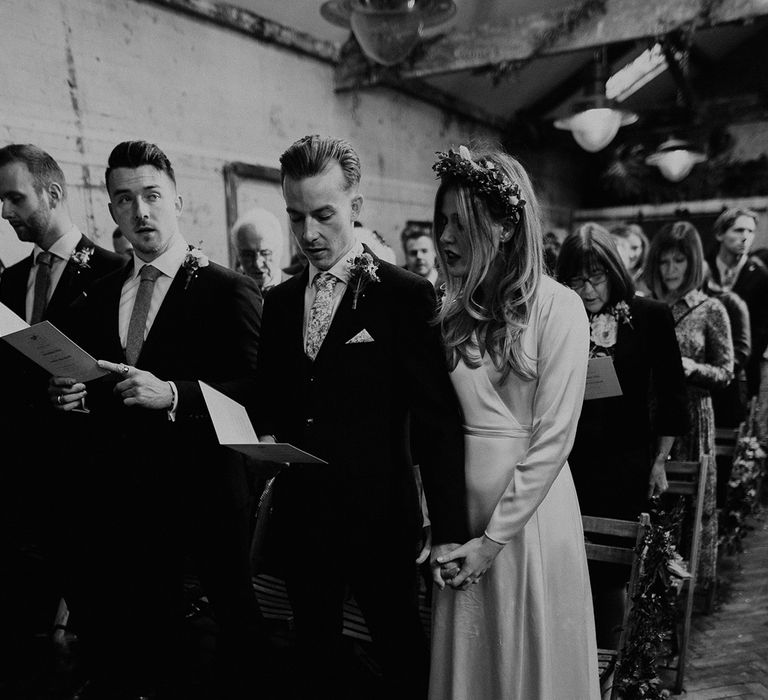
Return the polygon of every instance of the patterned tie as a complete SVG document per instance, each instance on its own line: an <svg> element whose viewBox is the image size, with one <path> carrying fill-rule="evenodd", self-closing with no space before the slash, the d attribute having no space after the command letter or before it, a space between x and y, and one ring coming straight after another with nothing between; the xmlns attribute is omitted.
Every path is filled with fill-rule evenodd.
<svg viewBox="0 0 768 700"><path fill-rule="evenodd" d="M317 274L313 282L316 290L316 295L310 310L305 347L307 356L314 361L330 326L332 314L335 287L339 279L330 273Z"/></svg>
<svg viewBox="0 0 768 700"><path fill-rule="evenodd" d="M34 297L31 324L39 323L43 318L47 305L51 278L51 270L53 259L53 255L47 251L41 251L35 260L37 267L34 289Z"/></svg>
<svg viewBox="0 0 768 700"><path fill-rule="evenodd" d="M129 323L126 346L126 360L128 364L134 365L140 353L144 340L147 318L155 282L162 273L156 268L151 265L144 265L140 272L140 281Z"/></svg>

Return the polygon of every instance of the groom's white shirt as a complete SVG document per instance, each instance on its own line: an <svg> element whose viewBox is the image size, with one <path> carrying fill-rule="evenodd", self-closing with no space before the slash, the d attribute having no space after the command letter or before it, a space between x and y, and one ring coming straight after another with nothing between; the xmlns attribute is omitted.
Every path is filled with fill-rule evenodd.
<svg viewBox="0 0 768 700"><path fill-rule="evenodd" d="M332 274L339 280L334 290L334 296L331 317L332 322L348 284L350 275L349 270L351 259L362 255L364 251L362 242L356 242L347 252L343 254L335 264L327 271L322 271L318 269L310 262L308 266L308 280L305 289L304 304L303 336L305 343L309 318L309 312L316 295L316 290L313 283L316 275L325 272Z"/></svg>

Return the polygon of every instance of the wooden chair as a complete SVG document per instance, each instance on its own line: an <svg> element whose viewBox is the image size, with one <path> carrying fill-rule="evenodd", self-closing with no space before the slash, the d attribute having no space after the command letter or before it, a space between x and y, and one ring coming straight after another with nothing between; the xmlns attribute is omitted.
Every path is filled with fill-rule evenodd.
<svg viewBox="0 0 768 700"><path fill-rule="evenodd" d="M715 453L716 457L733 458L740 429L738 428L715 428Z"/></svg>
<svg viewBox="0 0 768 700"><path fill-rule="evenodd" d="M617 649L598 649L598 664L600 676L601 691L610 679L611 675L620 662L621 651L624 647L631 632L628 628L628 623L639 574L642 564L642 555L638 555L639 544L643 541L650 520L648 514L642 513L636 522L582 515L582 520L585 537L586 554L589 560L622 564L629 568L627 604L625 607L620 637ZM610 536L622 539L622 543L609 545L590 542L590 535ZM618 698L618 689L613 684L610 696L611 700Z"/></svg>
<svg viewBox="0 0 768 700"><path fill-rule="evenodd" d="M678 642L678 654L677 665L670 668L676 671L674 690L677 695L682 692L690 633L698 564L698 559L705 486L705 476L709 461L715 458L707 454L699 461L670 461L666 464L669 489L667 493L682 495L688 498L693 517L692 532L688 551L680 553L687 562L691 578L684 581L679 593L684 596L681 620L676 631ZM711 589L708 593L707 608L711 607L714 597L714 581Z"/></svg>

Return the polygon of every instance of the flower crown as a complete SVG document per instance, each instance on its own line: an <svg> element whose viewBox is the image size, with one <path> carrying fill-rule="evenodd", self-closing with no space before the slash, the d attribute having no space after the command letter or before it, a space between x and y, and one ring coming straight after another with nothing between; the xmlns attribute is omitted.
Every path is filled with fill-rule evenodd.
<svg viewBox="0 0 768 700"><path fill-rule="evenodd" d="M499 212L505 217L510 217L515 225L521 218L525 203L520 197L520 189L518 184L513 182L489 160L483 159L477 162L473 161L467 148L461 145L457 153L451 149L447 152L437 152L438 160L431 168L437 173L436 177L449 181L455 181L468 187L477 195L485 199L495 212Z"/></svg>

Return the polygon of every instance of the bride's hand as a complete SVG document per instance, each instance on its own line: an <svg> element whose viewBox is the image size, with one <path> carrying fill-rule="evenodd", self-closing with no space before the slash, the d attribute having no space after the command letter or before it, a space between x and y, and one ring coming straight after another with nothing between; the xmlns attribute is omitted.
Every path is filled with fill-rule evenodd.
<svg viewBox="0 0 768 700"><path fill-rule="evenodd" d="M439 559L448 555L460 547L459 543L445 543L443 544L435 545L431 548L430 557L430 564L433 580L440 590L444 589L446 583L459 571L459 566L454 562L450 562L446 565L441 564Z"/></svg>
<svg viewBox="0 0 768 700"><path fill-rule="evenodd" d="M479 538L475 538L447 554L438 556L436 560L441 566L462 559L460 572L450 580L449 584L455 589L466 590L470 585L478 582L485 572L489 569L499 552L503 549L504 545L496 542L484 535Z"/></svg>

